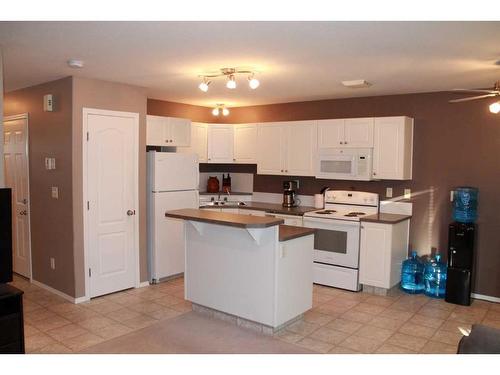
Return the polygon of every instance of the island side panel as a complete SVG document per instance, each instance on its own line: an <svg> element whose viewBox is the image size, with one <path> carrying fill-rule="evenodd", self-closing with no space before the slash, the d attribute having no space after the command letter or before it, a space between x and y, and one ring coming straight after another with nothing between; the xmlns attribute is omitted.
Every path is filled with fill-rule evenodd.
<svg viewBox="0 0 500 375"><path fill-rule="evenodd" d="M243 228L234 227L204 223L186 221L186 263L185 278L186 298L191 302L260 323L270 326L274 326L275 290L275 261L278 250L278 226L256 229L260 236L259 243Z"/></svg>
<svg viewBox="0 0 500 375"><path fill-rule="evenodd" d="M279 326L302 314L312 308L313 278L313 259L314 235L309 235L286 241L280 242L280 248L278 253L276 262L277 266L276 279L276 305L275 326Z"/></svg>

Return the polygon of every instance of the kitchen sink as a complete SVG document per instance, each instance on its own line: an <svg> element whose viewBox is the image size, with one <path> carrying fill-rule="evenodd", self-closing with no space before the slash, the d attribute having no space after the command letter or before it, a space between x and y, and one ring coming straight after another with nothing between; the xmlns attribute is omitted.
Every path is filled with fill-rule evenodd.
<svg viewBox="0 0 500 375"><path fill-rule="evenodd" d="M204 202L199 205L202 207L211 207L230 206L235 206L233 207L241 206L245 206L246 204L245 202L237 201L211 201L209 202Z"/></svg>

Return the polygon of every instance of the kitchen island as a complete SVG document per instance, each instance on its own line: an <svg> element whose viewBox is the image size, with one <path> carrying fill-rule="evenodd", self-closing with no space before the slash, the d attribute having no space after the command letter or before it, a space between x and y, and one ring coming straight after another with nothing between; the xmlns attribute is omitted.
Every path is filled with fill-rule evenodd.
<svg viewBox="0 0 500 375"><path fill-rule="evenodd" d="M312 256L314 237L314 229L282 225L284 220L272 217L253 216L194 209L167 211L166 217L185 220L186 246L185 279L185 298L193 303L193 310L201 311L222 319L269 334L302 317L303 313L312 307Z"/></svg>

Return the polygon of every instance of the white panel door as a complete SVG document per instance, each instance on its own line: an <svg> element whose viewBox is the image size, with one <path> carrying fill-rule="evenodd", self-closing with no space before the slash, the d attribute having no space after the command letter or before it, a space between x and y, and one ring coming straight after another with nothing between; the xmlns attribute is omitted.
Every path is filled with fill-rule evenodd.
<svg viewBox="0 0 500 375"><path fill-rule="evenodd" d="M189 146L191 139L191 122L189 119L169 117L167 120L169 131L169 146Z"/></svg>
<svg viewBox="0 0 500 375"><path fill-rule="evenodd" d="M344 119L331 119L327 120L318 120L318 148L335 148L342 147L345 138L344 133Z"/></svg>
<svg viewBox="0 0 500 375"><path fill-rule="evenodd" d="M88 205L87 218L87 241L86 245L90 278L88 296L93 297L133 287L135 286L138 273L138 206L138 176L137 172L138 158L138 114L84 109L84 125L89 134L86 151L86 189Z"/></svg>
<svg viewBox="0 0 500 375"><path fill-rule="evenodd" d="M185 221L178 219L165 217L165 212L171 210L189 208L198 208L199 204L198 191L180 191L178 192L155 193L153 197L154 201L154 237L152 266L152 279L158 280L162 278L178 274L184 272L185 248Z"/></svg>
<svg viewBox="0 0 500 375"><path fill-rule="evenodd" d="M257 124L239 124L234 126L234 156L233 161L237 163L256 163L257 135Z"/></svg>
<svg viewBox="0 0 500 375"><path fill-rule="evenodd" d="M352 119L345 119L344 138L344 147L361 148L369 147L373 147L374 122L374 118L354 118Z"/></svg>
<svg viewBox="0 0 500 375"><path fill-rule="evenodd" d="M208 125L208 163L233 163L233 125L223 125L215 124L213 125Z"/></svg>
<svg viewBox="0 0 500 375"><path fill-rule="evenodd" d="M267 123L258 126L258 157L257 170L258 174L277 175L285 174L284 169L285 162L286 132L285 124Z"/></svg>
<svg viewBox="0 0 500 375"><path fill-rule="evenodd" d="M13 251L13 271L28 278L31 277L30 225L28 161L27 147L28 135L28 124L26 118L21 118L10 120L6 119L4 123L4 156L5 178L6 187L12 188L12 201Z"/></svg>
<svg viewBox="0 0 500 375"><path fill-rule="evenodd" d="M317 131L316 122L312 121L303 121L299 122L291 122L286 124L287 136L288 141L286 147L286 153L285 174L300 176L314 176L314 170L315 154L317 139Z"/></svg>

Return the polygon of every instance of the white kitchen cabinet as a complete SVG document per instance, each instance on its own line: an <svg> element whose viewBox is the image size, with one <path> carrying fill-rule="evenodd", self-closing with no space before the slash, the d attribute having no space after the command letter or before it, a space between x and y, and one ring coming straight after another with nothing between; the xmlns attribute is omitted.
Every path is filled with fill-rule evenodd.
<svg viewBox="0 0 500 375"><path fill-rule="evenodd" d="M257 139L257 124L235 124L234 127L234 147L233 162L238 163L256 163Z"/></svg>
<svg viewBox="0 0 500 375"><path fill-rule="evenodd" d="M257 174L277 175L284 174L285 172L285 150L287 139L285 125L282 123L266 123L258 125L258 149Z"/></svg>
<svg viewBox="0 0 500 375"><path fill-rule="evenodd" d="M408 251L409 219L396 224L392 224L361 222L361 228L360 249L359 272L359 282L364 285L386 289L390 289L400 282L402 261L406 259Z"/></svg>
<svg viewBox="0 0 500 375"><path fill-rule="evenodd" d="M208 163L233 163L234 148L233 131L234 133L233 125L229 124L221 125L223 124L210 124L208 127L207 141L208 145L207 151L208 155Z"/></svg>
<svg viewBox="0 0 500 375"><path fill-rule="evenodd" d="M412 179L413 130L413 119L402 116L397 117L385 117L375 118L374 125L373 173L373 179L380 179L407 180Z"/></svg>
<svg viewBox="0 0 500 375"><path fill-rule="evenodd" d="M200 163L207 163L207 139L208 125L204 123L199 123L193 122L191 125L191 145L188 147L178 147L177 150L178 152L193 153L197 154L199 159Z"/></svg>
<svg viewBox="0 0 500 375"><path fill-rule="evenodd" d="M279 219L283 219L285 225L298 226L303 226L303 218L302 216L294 215L278 214L272 213L266 213L266 216L271 216Z"/></svg>
<svg viewBox="0 0 500 375"><path fill-rule="evenodd" d="M191 138L191 121L187 119L170 117L156 116L148 115L146 123L147 131L146 133L147 145L156 146L166 146L170 147L177 146L190 146Z"/></svg>
<svg viewBox="0 0 500 375"><path fill-rule="evenodd" d="M318 120L318 148L368 148L373 147L374 119L372 118L354 118L350 119L338 119Z"/></svg>
<svg viewBox="0 0 500 375"><path fill-rule="evenodd" d="M250 215L257 216L266 216L266 212L264 211L259 210L243 209L240 208L239 211L240 214Z"/></svg>
<svg viewBox="0 0 500 375"><path fill-rule="evenodd" d="M314 164L317 141L317 129L315 121L296 121L294 122L266 123L258 126L258 134L257 138L258 146L257 168L258 174L281 175L314 176Z"/></svg>

